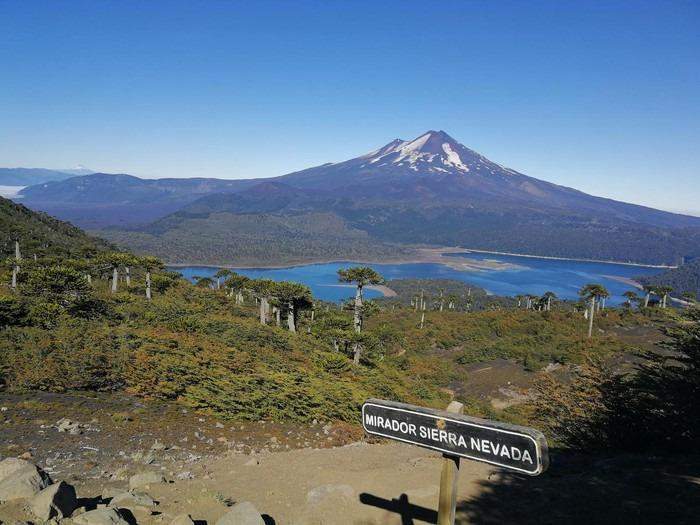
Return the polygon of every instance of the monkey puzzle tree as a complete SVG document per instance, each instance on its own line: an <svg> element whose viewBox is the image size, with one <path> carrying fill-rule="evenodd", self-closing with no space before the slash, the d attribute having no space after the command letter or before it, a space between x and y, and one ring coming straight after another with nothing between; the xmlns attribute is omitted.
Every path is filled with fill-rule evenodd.
<svg viewBox="0 0 700 525"><path fill-rule="evenodd" d="M359 334L362 330L362 320L363 290L364 286L381 284L385 281L381 275L370 267L355 267L351 268L338 270L339 282L355 283L356 289L354 304L354 313L353 322L355 333ZM359 365L361 352L361 342L356 342L354 346L354 363Z"/></svg>
<svg viewBox="0 0 700 525"><path fill-rule="evenodd" d="M661 308L667 308L667 302L669 295L673 290L673 287L665 285L658 287L656 291L661 298Z"/></svg>
<svg viewBox="0 0 700 525"><path fill-rule="evenodd" d="M554 292L548 291L543 294L542 299L544 300L545 304L545 310L547 311L551 311L552 300L553 301L557 299L557 295Z"/></svg>
<svg viewBox="0 0 700 525"><path fill-rule="evenodd" d="M228 289L231 296L233 296L236 304L243 304L243 292L247 285L251 280L247 277L232 271L228 271L228 276L224 283L224 287Z"/></svg>
<svg viewBox="0 0 700 525"><path fill-rule="evenodd" d="M643 287L644 293L645 291L644 307L647 308L652 294L656 293L656 287L652 285L644 285Z"/></svg>
<svg viewBox="0 0 700 525"><path fill-rule="evenodd" d="M270 308L270 302L274 295L276 283L275 281L268 279L256 279L250 281L250 285L249 288L258 300L259 305L260 324L267 324Z"/></svg>
<svg viewBox="0 0 700 525"><path fill-rule="evenodd" d="M589 322L588 331L588 337L592 337L593 322L594 314L596 310L596 302L601 297L606 297L610 294L605 287L599 284L590 283L581 288L578 295L580 296L589 303L590 307L588 322Z"/></svg>
<svg viewBox="0 0 700 525"><path fill-rule="evenodd" d="M623 295L626 299L626 300L625 304L630 308L633 302L637 302L639 299L638 295L633 291L629 290L625 292L624 291Z"/></svg>
<svg viewBox="0 0 700 525"><path fill-rule="evenodd" d="M218 270L214 275L215 280L216 278L216 288L219 289L221 288L221 280L224 279L228 278L232 273L232 271L228 269L224 268Z"/></svg>
<svg viewBox="0 0 700 525"><path fill-rule="evenodd" d="M115 294L118 290L119 269L133 264L135 258L130 254L119 252L103 252L98 258L99 263L103 266L112 270L112 277L111 292Z"/></svg>
<svg viewBox="0 0 700 525"><path fill-rule="evenodd" d="M144 256L139 259L139 265L144 268L145 272L145 291L147 300L151 301L151 273L155 270L161 270L164 266L163 262L158 258L154 256Z"/></svg>
<svg viewBox="0 0 700 525"><path fill-rule="evenodd" d="M276 283L273 293L280 306L286 309L287 323L289 331L296 332L296 323L297 325L296 312L301 310L310 308L312 304L311 292L309 288L301 284L285 281Z"/></svg>
<svg viewBox="0 0 700 525"><path fill-rule="evenodd" d="M209 277L193 276L195 280L195 286L203 288L213 288L214 284L214 280L213 279Z"/></svg>

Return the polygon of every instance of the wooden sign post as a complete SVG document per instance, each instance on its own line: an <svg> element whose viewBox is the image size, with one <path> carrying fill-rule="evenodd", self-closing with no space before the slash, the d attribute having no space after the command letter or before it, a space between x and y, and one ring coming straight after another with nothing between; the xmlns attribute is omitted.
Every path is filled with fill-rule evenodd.
<svg viewBox="0 0 700 525"><path fill-rule="evenodd" d="M362 424L367 433L443 452L444 459L440 485L438 525L453 525L455 518L457 482L461 457L487 463L529 475L540 475L548 466L548 452L546 440L543 434L535 429L462 415L463 405L454 401L445 412L396 402L371 399L364 403L362 409Z"/></svg>
<svg viewBox="0 0 700 525"><path fill-rule="evenodd" d="M457 487L460 463L460 457L447 454L443 454L443 465L441 474L437 525L453 525L455 521L457 491ZM464 407L462 403L454 401L448 405L446 411L453 414L462 415Z"/></svg>

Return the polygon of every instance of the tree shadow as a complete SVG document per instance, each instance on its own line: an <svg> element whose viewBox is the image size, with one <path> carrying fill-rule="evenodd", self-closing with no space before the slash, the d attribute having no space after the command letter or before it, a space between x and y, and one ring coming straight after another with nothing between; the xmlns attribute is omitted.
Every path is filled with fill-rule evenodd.
<svg viewBox="0 0 700 525"><path fill-rule="evenodd" d="M700 456L610 455L606 457L555 453L550 470L536 478L500 471L479 483L479 494L470 499L459 502L456 523L467 524L583 524L600 523L607 524L632 523L636 525L670 523L676 524L697 523L700 512Z"/></svg>
<svg viewBox="0 0 700 525"><path fill-rule="evenodd" d="M414 520L419 520L426 523L437 524L437 513L435 510L410 503L406 494L401 494L398 498L394 498L390 500L367 493L361 493L359 499L361 503L379 508L400 515L402 525L414 525Z"/></svg>

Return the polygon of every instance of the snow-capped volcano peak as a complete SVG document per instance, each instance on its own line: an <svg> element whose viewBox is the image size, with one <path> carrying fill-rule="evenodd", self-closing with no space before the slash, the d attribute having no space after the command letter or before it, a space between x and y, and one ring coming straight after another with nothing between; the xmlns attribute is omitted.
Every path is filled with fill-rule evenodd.
<svg viewBox="0 0 700 525"><path fill-rule="evenodd" d="M467 173L471 171L496 173L503 172L503 168L459 143L445 132L430 130L410 141L405 141L397 139L363 157L364 162L363 167L369 168L382 166L386 167L393 166L407 168L417 172Z"/></svg>

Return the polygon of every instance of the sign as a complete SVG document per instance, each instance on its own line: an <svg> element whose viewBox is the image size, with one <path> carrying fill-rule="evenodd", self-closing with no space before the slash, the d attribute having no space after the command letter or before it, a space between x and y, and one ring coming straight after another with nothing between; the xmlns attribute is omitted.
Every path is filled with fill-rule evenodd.
<svg viewBox="0 0 700 525"><path fill-rule="evenodd" d="M530 475L539 475L548 467L548 450L546 440L542 433L534 429L405 404L381 400L371 399L364 403L362 409L362 420L365 431L370 434L400 441L439 451L447 455L483 462Z"/></svg>

